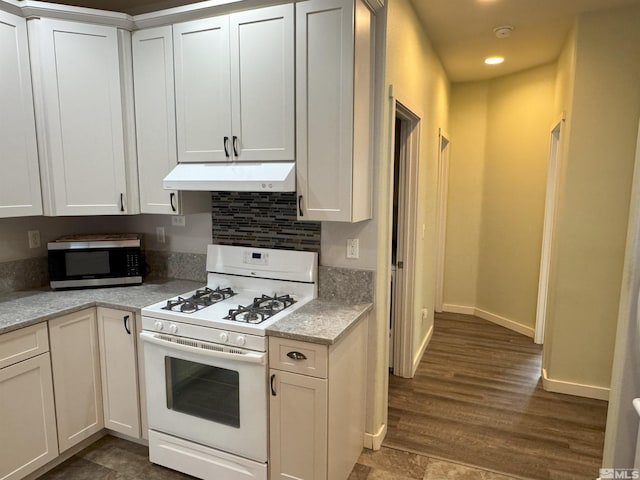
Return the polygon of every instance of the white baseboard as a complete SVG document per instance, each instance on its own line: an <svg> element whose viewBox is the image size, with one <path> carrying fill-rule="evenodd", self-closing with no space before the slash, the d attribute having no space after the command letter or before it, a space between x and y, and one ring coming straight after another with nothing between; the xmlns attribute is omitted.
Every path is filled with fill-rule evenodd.
<svg viewBox="0 0 640 480"><path fill-rule="evenodd" d="M379 450L386 435L387 431L387 424L385 423L380 426L380 427L377 433L373 434L365 432L364 437L364 447L375 451Z"/></svg>
<svg viewBox="0 0 640 480"><path fill-rule="evenodd" d="M514 321L498 315L476 308L475 311L475 315L483 319L504 327L511 330L529 337L533 338L535 332L533 328L523 325Z"/></svg>
<svg viewBox="0 0 640 480"><path fill-rule="evenodd" d="M534 328L528 327L512 320L475 307L447 304L443 304L443 311L451 313L473 315L501 326L534 339L535 332Z"/></svg>
<svg viewBox="0 0 640 480"><path fill-rule="evenodd" d="M411 378L413 378L422 358L423 355L431 339L433 334L433 330L434 326L432 324L419 349L416 355L414 356L412 365L411 374Z"/></svg>
<svg viewBox="0 0 640 480"><path fill-rule="evenodd" d="M601 387L581 384L548 378L547 369L543 367L543 386L544 390L552 392L565 394L608 401L610 388Z"/></svg>
<svg viewBox="0 0 640 480"><path fill-rule="evenodd" d="M443 304L442 309L445 312L470 315L475 315L475 307L464 306L449 304Z"/></svg>

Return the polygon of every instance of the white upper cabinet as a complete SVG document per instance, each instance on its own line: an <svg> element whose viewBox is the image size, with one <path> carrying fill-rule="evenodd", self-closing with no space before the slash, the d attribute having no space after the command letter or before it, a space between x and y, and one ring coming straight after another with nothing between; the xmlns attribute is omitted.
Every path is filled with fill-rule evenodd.
<svg viewBox="0 0 640 480"><path fill-rule="evenodd" d="M293 5L289 4L178 24L174 26L176 112L178 155L179 162L259 161L291 161L295 160L294 93L294 31Z"/></svg>
<svg viewBox="0 0 640 480"><path fill-rule="evenodd" d="M43 18L28 21L34 80L36 115L38 129L45 215L108 215L134 213L137 200L127 189L127 160L135 162L135 158L127 159L124 134L123 101L126 97L128 87L123 84L118 30L114 27Z"/></svg>
<svg viewBox="0 0 640 480"><path fill-rule="evenodd" d="M373 14L361 0L309 0L296 4L296 32L297 182L300 220L311 220L355 222L371 218L372 161L373 63Z"/></svg>
<svg viewBox="0 0 640 480"><path fill-rule="evenodd" d="M26 21L20 17L0 11L0 113L0 166L2 170L0 177L0 217L42 215L42 206L33 104Z"/></svg>

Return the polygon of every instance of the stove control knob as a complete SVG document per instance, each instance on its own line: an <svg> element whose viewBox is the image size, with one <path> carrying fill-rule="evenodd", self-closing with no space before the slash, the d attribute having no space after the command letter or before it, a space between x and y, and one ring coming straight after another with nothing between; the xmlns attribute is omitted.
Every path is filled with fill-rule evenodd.
<svg viewBox="0 0 640 480"><path fill-rule="evenodd" d="M228 341L228 334L224 332L223 332L219 334L219 340L224 343L227 343Z"/></svg>
<svg viewBox="0 0 640 480"><path fill-rule="evenodd" d="M244 336L238 336L236 339L236 343L238 346L242 346L245 345L246 341Z"/></svg>
<svg viewBox="0 0 640 480"><path fill-rule="evenodd" d="M174 334L177 333L178 329L177 325L173 324L170 324L168 328L170 333Z"/></svg>
<svg viewBox="0 0 640 480"><path fill-rule="evenodd" d="M164 326L162 322L158 321L155 321L154 326L155 329L159 331L163 330Z"/></svg>

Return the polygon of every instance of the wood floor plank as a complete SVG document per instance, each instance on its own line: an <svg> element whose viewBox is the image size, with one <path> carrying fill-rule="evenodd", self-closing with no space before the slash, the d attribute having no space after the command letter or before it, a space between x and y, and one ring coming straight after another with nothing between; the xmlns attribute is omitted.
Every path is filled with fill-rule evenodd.
<svg viewBox="0 0 640 480"><path fill-rule="evenodd" d="M389 413L388 432L383 445L429 456L433 456L527 478L545 480L596 479L601 460L608 402L543 391L541 380L541 348L529 338L473 316L454 314L437 314L433 336L413 380L391 376L389 380Z"/></svg>

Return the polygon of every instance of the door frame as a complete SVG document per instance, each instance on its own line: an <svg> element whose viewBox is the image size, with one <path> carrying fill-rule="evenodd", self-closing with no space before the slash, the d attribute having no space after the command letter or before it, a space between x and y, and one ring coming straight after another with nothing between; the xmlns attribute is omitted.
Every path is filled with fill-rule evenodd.
<svg viewBox="0 0 640 480"><path fill-rule="evenodd" d="M562 130L565 119L564 113L562 118L551 128L549 154L547 172L547 180L545 202L540 268L534 340L535 344L543 344L546 319L549 285L552 243L558 193L559 173L559 159L562 137Z"/></svg>
<svg viewBox="0 0 640 480"><path fill-rule="evenodd" d="M436 255L435 312L443 312L443 304L444 268L446 237L447 209L448 185L450 146L450 136L439 127L438 138L438 166L436 216L436 243L435 247Z"/></svg>
<svg viewBox="0 0 640 480"><path fill-rule="evenodd" d="M396 268L393 297L393 375L409 378L413 376L413 355L415 295L416 249L418 239L417 230L420 136L420 117L396 98L392 98L392 127L394 131L391 148L393 153L397 141L401 141L400 156L400 177L398 183L400 191L398 217L398 243L397 258L403 262L403 268ZM395 119L401 120L401 139L395 138Z"/></svg>

